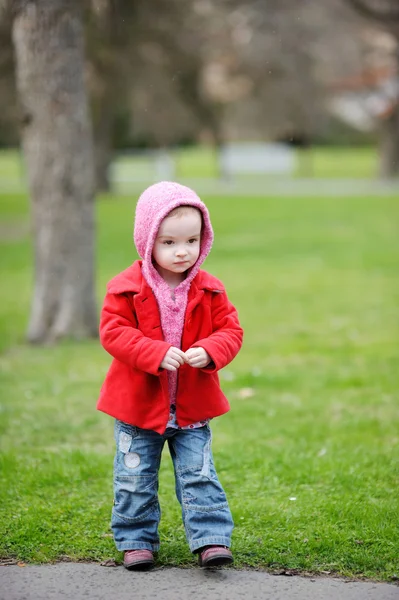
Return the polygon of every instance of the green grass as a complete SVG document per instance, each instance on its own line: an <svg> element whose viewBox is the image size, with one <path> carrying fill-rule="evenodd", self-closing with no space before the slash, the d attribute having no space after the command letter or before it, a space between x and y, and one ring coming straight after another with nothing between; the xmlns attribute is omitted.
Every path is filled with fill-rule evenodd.
<svg viewBox="0 0 399 600"><path fill-rule="evenodd" d="M372 178L376 176L377 170L377 152L375 148L367 147L358 148L346 147L316 147L306 151L296 150L296 167L295 176L319 179L340 178L345 179ZM201 147L194 147L175 152L177 175L182 178L187 177L218 177L217 156L211 148Z"/></svg>
<svg viewBox="0 0 399 600"><path fill-rule="evenodd" d="M344 179L375 178L377 171L377 152L375 148L369 147L354 148L350 147L314 147L307 151L296 150L296 170L293 176L318 179ZM173 151L177 178L219 178L219 170L216 152L209 147L201 146L182 149ZM25 168L18 152L7 150L0 150L0 190L2 184L16 188L24 189ZM133 177L151 180L154 176L154 166L145 156L133 157L127 153L121 153L114 162L115 172L121 177Z"/></svg>
<svg viewBox="0 0 399 600"><path fill-rule="evenodd" d="M236 360L221 375L224 388L232 403L232 411L213 422L215 461L235 518L234 547L237 566L294 569L389 580L399 574L398 548L399 416L397 392L398 354L398 255L397 238L398 198L207 198L217 238L206 268L224 280L245 328L245 345ZM32 285L32 252L28 232L27 201L25 196L0 196L2 285L0 289L1 389L0 557L15 557L22 561L47 562L64 556L85 560L122 559L113 544L109 524L112 496L113 420L95 410L97 395L111 359L95 341L81 343L65 342L56 347L29 347L23 343ZM136 258L131 238L135 198L103 197L98 204L98 295L100 303L108 279ZM160 476L162 564L184 565L195 564L187 548L178 505L175 499L171 460L165 452Z"/></svg>

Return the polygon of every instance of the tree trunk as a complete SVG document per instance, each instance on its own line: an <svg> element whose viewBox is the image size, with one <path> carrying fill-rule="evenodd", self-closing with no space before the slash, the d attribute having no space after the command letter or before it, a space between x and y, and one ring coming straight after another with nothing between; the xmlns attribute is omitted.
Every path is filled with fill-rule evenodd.
<svg viewBox="0 0 399 600"><path fill-rule="evenodd" d="M380 158L379 171L380 177L385 179L399 177L399 103L397 103L393 109L392 113L382 121L380 133Z"/></svg>
<svg viewBox="0 0 399 600"><path fill-rule="evenodd" d="M94 287L94 222L93 155L91 132L84 78L83 30L78 0L32 0L20 2L14 16L13 35L16 56L17 80L23 111L22 143L27 167L34 235L35 271L34 291L27 337L30 342L47 342L63 337L84 337L97 335L97 320Z"/></svg>
<svg viewBox="0 0 399 600"><path fill-rule="evenodd" d="M110 193L111 191L110 169L112 160L112 154L107 143L108 139L103 139L100 142L96 141L95 159L95 169L96 191L99 193Z"/></svg>
<svg viewBox="0 0 399 600"><path fill-rule="evenodd" d="M106 87L108 85L111 89L112 83L110 79L103 85L104 89L95 95L92 101L93 129L94 145L95 188L97 192L109 192L111 188L110 175L110 171L113 155L112 133L114 118L114 111L113 106L114 100Z"/></svg>
<svg viewBox="0 0 399 600"><path fill-rule="evenodd" d="M380 140L379 173L380 177L385 179L394 178L399 176L399 98L396 92L396 96L393 100L394 106L389 116L383 119L380 128ZM348 0L349 3L362 15L381 27L385 31L392 35L396 38L396 77L399 78L399 9L398 0L385 1L382 4L380 0L371 1L365 0Z"/></svg>
<svg viewBox="0 0 399 600"><path fill-rule="evenodd" d="M224 138L221 125L222 119L221 110L221 106L207 100L203 98L199 89L200 70L199 65L187 66L179 74L175 79L178 92L183 101L198 119L201 126L206 128L211 132L213 145L217 149L223 144Z"/></svg>

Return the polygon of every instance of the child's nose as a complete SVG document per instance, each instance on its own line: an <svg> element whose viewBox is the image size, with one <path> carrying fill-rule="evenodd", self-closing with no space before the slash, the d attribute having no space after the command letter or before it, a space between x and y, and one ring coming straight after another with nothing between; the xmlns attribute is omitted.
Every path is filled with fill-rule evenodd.
<svg viewBox="0 0 399 600"><path fill-rule="evenodd" d="M181 247L177 249L176 254L178 256L185 256L187 252L185 248L183 247Z"/></svg>

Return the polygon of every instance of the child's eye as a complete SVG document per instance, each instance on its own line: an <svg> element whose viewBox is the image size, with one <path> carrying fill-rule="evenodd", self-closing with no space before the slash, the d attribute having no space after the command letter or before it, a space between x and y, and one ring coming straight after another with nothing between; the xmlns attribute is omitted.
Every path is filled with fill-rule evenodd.
<svg viewBox="0 0 399 600"><path fill-rule="evenodd" d="M173 243L173 241L171 240L165 240L163 243L167 245L172 245Z"/></svg>
<svg viewBox="0 0 399 600"><path fill-rule="evenodd" d="M190 243L188 244L192 244L198 241L197 240L196 238L195 238L190 239L188 242Z"/></svg>

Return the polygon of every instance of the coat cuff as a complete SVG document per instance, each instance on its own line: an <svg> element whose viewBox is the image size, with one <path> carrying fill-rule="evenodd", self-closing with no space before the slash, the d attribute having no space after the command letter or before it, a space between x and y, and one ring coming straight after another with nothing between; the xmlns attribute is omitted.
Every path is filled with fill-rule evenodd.
<svg viewBox="0 0 399 600"><path fill-rule="evenodd" d="M139 359L136 364L136 368L153 375L158 376L163 372L160 365L165 355L171 346L169 343L158 340L151 340L150 350L147 354L147 348L143 348L139 355Z"/></svg>
<svg viewBox="0 0 399 600"><path fill-rule="evenodd" d="M212 350L212 346L207 339L203 339L196 342L192 347L201 347L207 352L211 359L211 361L206 367L199 369L203 372L209 374L213 374L217 372L221 367L218 366L213 354Z"/></svg>

